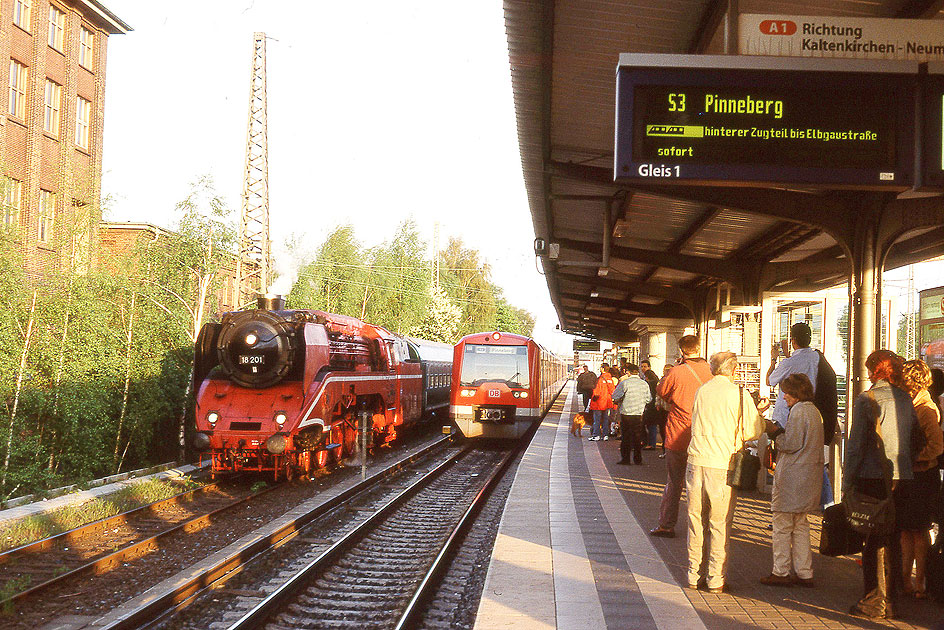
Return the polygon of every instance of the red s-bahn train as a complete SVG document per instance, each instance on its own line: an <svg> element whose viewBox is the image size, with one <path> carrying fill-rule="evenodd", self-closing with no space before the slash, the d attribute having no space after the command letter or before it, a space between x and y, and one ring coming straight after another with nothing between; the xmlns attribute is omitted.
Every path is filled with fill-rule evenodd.
<svg viewBox="0 0 944 630"><path fill-rule="evenodd" d="M496 331L472 334L462 338L455 347L453 356L452 387L450 417L465 437L518 438L537 420L544 415L563 388L567 377L567 367L564 361L528 337Z"/></svg>
<svg viewBox="0 0 944 630"><path fill-rule="evenodd" d="M315 468L346 459L358 451L364 414L368 416L367 448L385 444L395 439L399 430L439 415L445 417L449 399L452 346L401 336L351 317L310 310L285 310L283 299L268 297L259 299L259 309L225 313L221 322L204 324L196 342L194 372L196 403L196 449L211 458L213 474L226 471L272 471L276 479L308 473Z"/></svg>

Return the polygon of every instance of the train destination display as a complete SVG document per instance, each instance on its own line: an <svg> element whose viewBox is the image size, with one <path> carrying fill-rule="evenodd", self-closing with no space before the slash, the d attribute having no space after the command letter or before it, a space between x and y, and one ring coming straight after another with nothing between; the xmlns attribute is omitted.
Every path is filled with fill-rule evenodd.
<svg viewBox="0 0 944 630"><path fill-rule="evenodd" d="M914 85L917 63L886 65L897 72L842 72L834 59L821 70L823 60L791 60L787 63L761 58L752 58L759 67L711 68L703 56L700 67L678 67L677 62L688 57L669 55L622 55L617 84L617 134L615 175L618 180L644 180L650 183L675 183L748 184L754 182L817 184L841 187L905 189L913 183L913 125L915 108ZM635 65L633 60L650 61L659 57L671 57L670 64L653 66ZM730 57L718 59L718 63L731 63Z"/></svg>
<svg viewBox="0 0 944 630"><path fill-rule="evenodd" d="M932 189L939 190L944 188L944 62L929 62L927 66L927 76L923 82L922 141L922 166L917 187L921 189Z"/></svg>

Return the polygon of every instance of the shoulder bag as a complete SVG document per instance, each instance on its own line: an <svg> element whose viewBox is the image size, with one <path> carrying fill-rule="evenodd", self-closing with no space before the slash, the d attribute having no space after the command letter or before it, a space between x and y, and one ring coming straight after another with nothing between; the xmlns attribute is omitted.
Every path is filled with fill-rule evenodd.
<svg viewBox="0 0 944 630"><path fill-rule="evenodd" d="M874 431L876 449L882 466L886 490L886 498L879 499L864 493L853 486L843 499L843 503L849 526L855 531L865 536L872 535L887 535L893 532L895 523L894 504L892 494L892 483L890 467L884 455L884 446L880 431L878 417L876 417ZM874 402L874 394L868 390L867 395ZM856 471L856 478L861 467L861 462Z"/></svg>
<svg viewBox="0 0 944 630"><path fill-rule="evenodd" d="M820 540L819 554L830 556L852 555L862 551L864 542L862 535L850 527L842 504L834 504L824 508Z"/></svg>
<svg viewBox="0 0 944 630"><path fill-rule="evenodd" d="M760 469L760 461L758 457L751 453L743 443L740 449L733 453L730 459L727 474L727 485L740 490L756 490L757 477ZM734 443L735 449L742 434L743 406L743 387L738 386L738 417Z"/></svg>

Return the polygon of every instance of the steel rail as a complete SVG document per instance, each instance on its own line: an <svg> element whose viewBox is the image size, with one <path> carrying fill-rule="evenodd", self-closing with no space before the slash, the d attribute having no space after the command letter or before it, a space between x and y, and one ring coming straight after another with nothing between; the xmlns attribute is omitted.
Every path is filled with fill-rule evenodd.
<svg viewBox="0 0 944 630"><path fill-rule="evenodd" d="M146 511L153 510L168 504L175 503L187 496L217 488L220 482L217 482L179 493L173 496L77 527L46 538L0 552L0 564L5 563L22 555L43 551L62 543L79 539L98 530L103 531L124 523L132 516L136 516Z"/></svg>
<svg viewBox="0 0 944 630"><path fill-rule="evenodd" d="M182 522L105 555L97 558L12 595L0 601L0 607L12 604L28 596L36 594L71 577L88 573L103 574L127 558L138 557L147 551L157 548L159 540L176 533L198 530L210 522L219 514L275 489L276 485L257 492L250 494L213 510ZM83 529L98 531L102 523L107 522L111 525L127 523L129 516L170 503L188 494L193 494L210 489L219 484L211 484L108 518L7 552L2 562L6 562L50 549L53 543L70 541L83 537L80 533Z"/></svg>
<svg viewBox="0 0 944 630"><path fill-rule="evenodd" d="M421 581L416 591L404 610L394 630L404 630L411 628L437 585L441 576L448 568L446 560L460 546L465 535L474 523L475 518L484 506L488 498L514 460L531 441L527 440L516 448L509 452L476 495L470 505L455 526Z"/></svg>
<svg viewBox="0 0 944 630"><path fill-rule="evenodd" d="M454 464L472 450L473 446L467 446L437 466L394 497L362 523L346 534L303 568L230 626L227 630L249 630L257 628L265 622L269 615L282 605L297 592L306 586L313 575L318 573L327 564L351 547L365 534L373 529L389 515Z"/></svg>
<svg viewBox="0 0 944 630"><path fill-rule="evenodd" d="M304 526L341 505L363 491L372 487L409 464L452 441L454 437L450 435L442 438L400 461L393 464L322 503L307 513L285 524L267 536L253 541L237 553L196 571L180 584L167 592L154 596L141 606L110 623L100 626L97 630L129 630L160 622L167 616L185 607L213 585L224 582L240 573L245 565L259 556L288 542L302 533Z"/></svg>

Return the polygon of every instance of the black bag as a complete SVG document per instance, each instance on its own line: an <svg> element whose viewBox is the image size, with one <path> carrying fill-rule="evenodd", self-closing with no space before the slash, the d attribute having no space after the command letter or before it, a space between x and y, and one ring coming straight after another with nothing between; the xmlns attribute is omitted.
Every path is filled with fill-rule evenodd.
<svg viewBox="0 0 944 630"><path fill-rule="evenodd" d="M654 401L649 401L645 406L641 418L644 425L659 425L661 422L661 417L659 411L655 406Z"/></svg>
<svg viewBox="0 0 944 630"><path fill-rule="evenodd" d="M879 535L891 534L894 530L895 525L894 504L890 495L883 499L873 497L854 488L846 494L842 503L850 527L855 531L864 536L872 534Z"/></svg>
<svg viewBox="0 0 944 630"><path fill-rule="evenodd" d="M939 535L934 543L928 551L926 570L926 589L929 596L938 603L944 604L944 536Z"/></svg>
<svg viewBox="0 0 944 630"><path fill-rule="evenodd" d="M864 540L862 536L850 527L846 517L845 509L842 504L835 504L825 508L822 523L819 553L828 556L852 555L862 551L864 544Z"/></svg>
<svg viewBox="0 0 944 630"><path fill-rule="evenodd" d="M756 490L757 477L760 469L760 459L755 455L749 452L743 444L741 449L731 455L729 462L727 474L727 485L740 490ZM742 433L743 405L743 388L739 387L738 392L738 418L735 436L735 448Z"/></svg>
<svg viewBox="0 0 944 630"><path fill-rule="evenodd" d="M879 499L866 494L854 487L844 496L842 504L845 509L847 520L851 528L864 536L890 534L894 531L895 523L894 501L892 494L892 479L891 464L884 456L885 451L880 429L878 416L874 424L874 441L876 452L880 454L886 491L884 498ZM867 390L866 395L874 402L874 394ZM857 477L858 471L852 477Z"/></svg>
<svg viewBox="0 0 944 630"><path fill-rule="evenodd" d="M727 485L737 489L747 491L756 489L757 479L760 468L760 459L755 455L749 452L746 447L732 455L729 463L729 467L727 473Z"/></svg>
<svg viewBox="0 0 944 630"><path fill-rule="evenodd" d="M819 359L818 363L814 397L812 401L820 413L823 419L824 437L825 445L829 445L833 441L838 420L838 398L836 373L826 359L822 352L816 350Z"/></svg>

